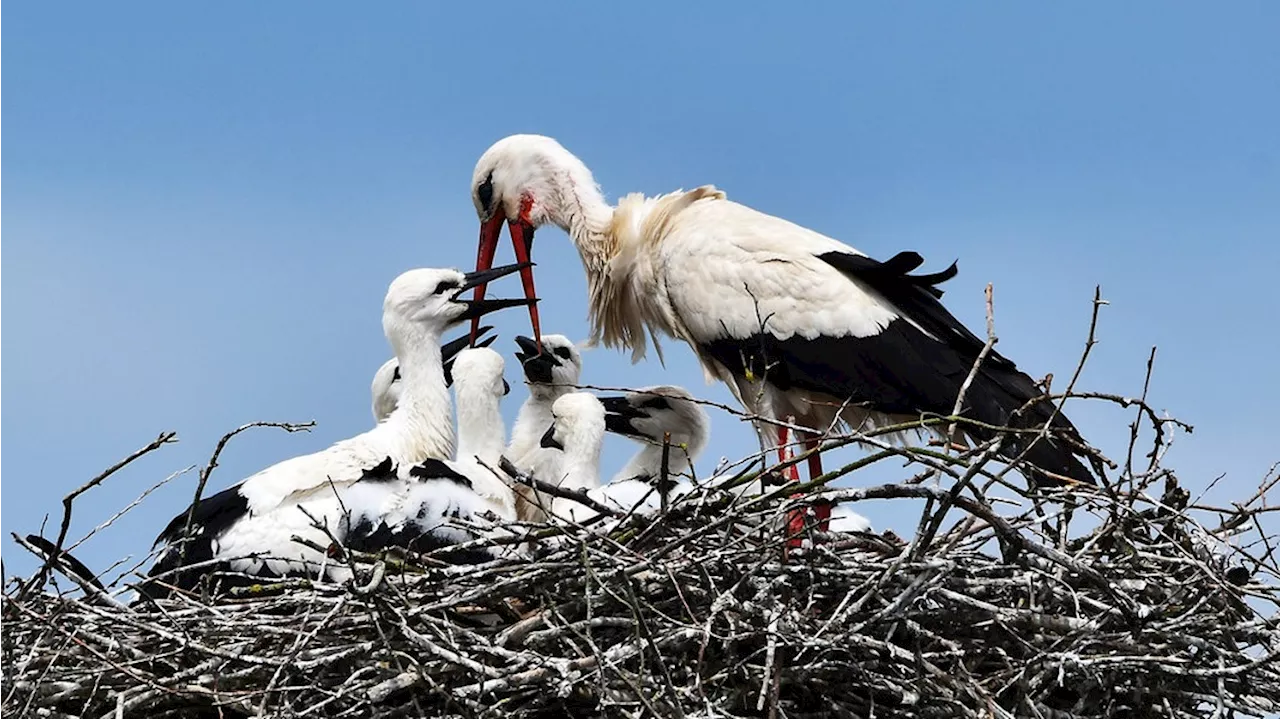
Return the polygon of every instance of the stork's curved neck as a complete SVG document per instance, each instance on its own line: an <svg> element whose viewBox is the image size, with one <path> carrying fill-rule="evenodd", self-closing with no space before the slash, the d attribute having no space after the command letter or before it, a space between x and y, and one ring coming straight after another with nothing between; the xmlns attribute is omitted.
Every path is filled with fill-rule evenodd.
<svg viewBox="0 0 1280 719"><path fill-rule="evenodd" d="M526 458L539 449L539 441L546 429L552 422L551 405L558 396L545 398L534 391L535 387L547 389L544 385L530 386L530 395L520 407L511 435L511 443L507 450L508 457L519 466L525 467Z"/></svg>
<svg viewBox="0 0 1280 719"><path fill-rule="evenodd" d="M611 256L616 250L609 236L609 229L613 218L614 208L607 203L590 172L577 158L565 161L556 178L558 201L549 214L551 221L568 233L578 251L587 273L602 272Z"/></svg>
<svg viewBox="0 0 1280 719"><path fill-rule="evenodd" d="M391 339L395 353L400 363L402 388L398 406L388 419L374 430L385 444L387 453L395 459L397 464L417 464L428 458L444 459L451 456L454 442L451 399L443 375L439 333L420 328L412 328Z"/></svg>

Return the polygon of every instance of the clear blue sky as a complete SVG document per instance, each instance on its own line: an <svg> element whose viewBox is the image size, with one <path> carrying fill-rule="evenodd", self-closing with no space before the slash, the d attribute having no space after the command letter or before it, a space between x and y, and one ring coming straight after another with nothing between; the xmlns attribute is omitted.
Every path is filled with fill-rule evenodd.
<svg viewBox="0 0 1280 719"><path fill-rule="evenodd" d="M478 227L467 191L473 163L491 142L516 131L553 135L589 164L609 197L715 183L736 199L827 233L882 258L906 248L922 252L934 270L960 259L946 302L959 317L980 330L983 285L995 282L999 347L1033 375L1068 376L1085 338L1093 286L1100 283L1109 301L1083 388L1136 394L1149 347L1159 345L1153 402L1197 426L1169 455L1189 486L1226 472L1217 499L1246 497L1280 450L1272 423L1279 402L1276 277L1280 264L1280 8L1271 3L913 4L814 3L747 10L739 3L574 4L572 10L504 2L355 5L294 2L228 6L161 3L10 3L4 15L3 74L3 526L7 531L33 532L65 493L166 429L178 430L182 442L138 463L80 501L72 534L77 537L169 471L204 461L221 433L250 420L318 421L311 436L262 430L234 442L211 483L218 490L275 461L316 449L370 427L368 381L390 351L380 332L380 304L388 282L406 268L473 264ZM546 329L585 338L584 281L568 239L548 228L536 247ZM176 481L79 553L93 567L146 550L161 524L188 504L195 477ZM667 368L602 349L586 354L586 381L598 384L678 383L725 402L726 390L705 385L687 349L670 344ZM1095 442L1119 454L1130 413L1083 405L1070 413ZM751 433L719 415L702 471L752 448ZM906 534L915 520L905 509L876 507L872 520ZM499 321L504 352L528 319L515 311ZM4 558L9 570L31 566L5 535ZM606 471L622 463L626 445L610 444Z"/></svg>

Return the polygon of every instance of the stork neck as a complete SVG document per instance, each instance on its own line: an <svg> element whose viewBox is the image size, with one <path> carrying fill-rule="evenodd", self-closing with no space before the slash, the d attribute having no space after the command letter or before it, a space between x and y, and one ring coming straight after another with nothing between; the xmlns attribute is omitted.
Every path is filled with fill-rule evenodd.
<svg viewBox="0 0 1280 719"><path fill-rule="evenodd" d="M565 455L565 460L562 470L563 479L559 485L565 488L590 490L601 486L599 471L599 461L601 446L600 441L587 441L581 446L572 447Z"/></svg>
<svg viewBox="0 0 1280 719"><path fill-rule="evenodd" d="M588 272L602 272L614 250L609 239L609 229L613 219L614 209L608 204L588 173L585 178L575 178L573 173L568 173L563 186L561 209L554 217L555 223L568 233L575 245Z"/></svg>
<svg viewBox="0 0 1280 719"><path fill-rule="evenodd" d="M498 399L489 388L469 388L459 381L456 385L458 404L457 450L456 456L459 461L473 461L477 458L491 467L496 467L505 443L505 432Z"/></svg>
<svg viewBox="0 0 1280 719"><path fill-rule="evenodd" d="M454 436L452 424L452 404L443 374L439 334L419 329L391 341L400 364L402 389L398 407L379 428L386 428L384 434L388 453L402 463L416 464L428 458L446 458L452 455Z"/></svg>
<svg viewBox="0 0 1280 719"><path fill-rule="evenodd" d="M551 404L555 399L545 400L534 394L531 387L531 396L520 406L511 436L511 444L507 451L508 457L522 468L527 456L539 449L539 441L548 426L552 423Z"/></svg>

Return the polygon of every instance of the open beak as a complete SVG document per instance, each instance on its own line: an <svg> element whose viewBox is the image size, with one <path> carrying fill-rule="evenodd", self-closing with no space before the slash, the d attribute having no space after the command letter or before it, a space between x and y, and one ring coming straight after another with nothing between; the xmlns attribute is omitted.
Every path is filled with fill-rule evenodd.
<svg viewBox="0 0 1280 719"><path fill-rule="evenodd" d="M520 356L522 360L528 359L541 354L540 344L535 340L526 336L516 336L515 341L520 349ZM558 360L554 364L560 364Z"/></svg>
<svg viewBox="0 0 1280 719"><path fill-rule="evenodd" d="M541 448L556 449L562 451L564 450L564 445L555 439L555 426L554 424L547 429L541 439L540 444Z"/></svg>
<svg viewBox="0 0 1280 719"><path fill-rule="evenodd" d="M554 366L559 362L553 362L549 353L531 356L527 356L522 353L515 353L521 364L523 372L529 383L547 385L552 384L554 377Z"/></svg>
<svg viewBox="0 0 1280 719"><path fill-rule="evenodd" d="M518 336L514 339L521 350L514 354L520 362L527 380L534 384L551 384L553 380L553 372L555 367L560 366L564 363L551 352L541 352L536 340L523 336Z"/></svg>
<svg viewBox="0 0 1280 719"><path fill-rule="evenodd" d="M517 263L523 265L519 270L526 299L534 299L536 294L530 257L534 236L535 228L525 220L518 219L507 224L514 248ZM506 219L500 212L495 212L493 216L483 222L481 226L476 268L477 272L485 271L492 267L502 226ZM540 321L536 304L530 303L528 307L536 344L540 352L541 344ZM484 299L488 281L476 285L475 300L480 302ZM479 321L475 318L472 325L472 339L478 334Z"/></svg>
<svg viewBox="0 0 1280 719"><path fill-rule="evenodd" d="M479 298L472 300L459 300L459 296L469 288L483 288L488 282L518 271L526 271L530 268L530 263L517 263L496 268L480 270L464 275L464 282L451 301L468 306L467 310L456 319L460 321L470 320L474 323L471 335L472 343L479 332L479 318L489 313L510 307L523 306L533 307L538 300L532 296L521 299L487 300L482 299L483 293L478 290Z"/></svg>

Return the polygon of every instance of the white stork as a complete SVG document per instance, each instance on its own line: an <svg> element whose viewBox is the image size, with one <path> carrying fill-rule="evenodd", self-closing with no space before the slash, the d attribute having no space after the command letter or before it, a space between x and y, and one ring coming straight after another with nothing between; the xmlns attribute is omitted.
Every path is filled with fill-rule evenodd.
<svg viewBox="0 0 1280 719"><path fill-rule="evenodd" d="M641 448L614 476L609 483L600 488L597 500L625 511L656 511L661 505L661 489L657 485L664 472L664 441L669 441L665 471L669 482L668 497L678 496L692 489L693 465L709 439L709 417L686 389L677 386L661 385L639 389L619 396L600 397L606 412L606 428L610 432L627 437L640 444Z"/></svg>
<svg viewBox="0 0 1280 719"><path fill-rule="evenodd" d="M605 408L595 396L586 392L571 392L557 399L552 406L552 422L539 441L543 448L563 452L563 457L558 474L535 476L542 481L567 489L592 492L600 488L599 460L605 431ZM580 522L596 513L573 500L557 497L550 502L551 516Z"/></svg>
<svg viewBox="0 0 1280 719"><path fill-rule="evenodd" d="M587 276L592 340L632 350L633 361L645 355L648 332L656 344L660 333L683 340L696 352L708 377L724 380L750 413L779 422L793 416L813 448L817 437L841 423L860 428L916 419L923 414L950 415L964 381L984 344L943 307L937 285L956 275L955 265L930 275L910 275L924 260L908 251L881 263L829 237L731 201L712 185L650 198L634 193L610 207L586 166L552 138L516 134L496 142L480 158L473 173L472 197L481 225L477 269L491 266L502 225L507 222L518 261L529 259L535 229L548 223L566 230L578 251ZM991 352L966 394L962 414L987 425L1039 427L1052 417L1053 433L1037 441L1014 441L1004 446L1006 459L1023 454L1036 483L1095 480L1078 458L1075 427L1048 402L1036 402L1020 414L1016 411L1043 394L1034 381L997 352ZM777 447L785 435L785 428L758 426L765 442ZM526 296L534 295L533 272L520 271ZM979 426L965 425L963 431L981 441L991 434ZM529 308L535 336L540 329L536 307ZM810 475L821 471L816 452L810 459ZM817 507L818 518L824 521L830 506Z"/></svg>
<svg viewBox="0 0 1280 719"><path fill-rule="evenodd" d="M371 386L372 410L376 424L386 419L396 408L401 390L399 360L393 357L385 362L375 373ZM455 356L470 344L470 337L465 335L442 345L441 353L446 386L452 386L452 368ZM489 337L474 343L475 347L487 347L497 338ZM491 326L480 327L477 335L482 335L491 330Z"/></svg>
<svg viewBox="0 0 1280 719"><path fill-rule="evenodd" d="M161 532L156 543L165 545L149 575L168 584L190 589L204 573L220 568L265 577L299 574L315 577L317 568L327 563L324 554L290 540L295 534L327 547L329 538L301 509L334 531L339 531L346 519L338 494L365 478L383 477L396 466L409 468L429 459L450 457L453 447L452 407L442 371L440 336L448 328L499 309L530 304L533 300L463 300L459 296L473 286L515 272L519 265L466 274L450 269L416 269L400 275L390 286L384 302L383 327L400 365L403 385L398 407L388 419L370 430L315 453L293 458L269 467L230 488L201 499L192 516L192 534L183 542L190 508L177 516ZM147 593L156 596L166 593L154 584ZM180 568L197 564L202 566L186 572ZM384 494L398 486L388 482Z"/></svg>
<svg viewBox="0 0 1280 719"><path fill-rule="evenodd" d="M710 435L710 421L705 411L685 388L671 385L657 385L628 392L624 395L601 397L606 413L607 431L632 439L641 445L641 449L615 474L611 483L624 479L638 478L647 481L655 481L661 473L664 438L669 436L670 448L667 461L667 471L670 476L693 477L693 464L705 447Z"/></svg>
<svg viewBox="0 0 1280 719"><path fill-rule="evenodd" d="M454 461L431 458L400 475L388 459L379 471L368 473L341 496L350 514L343 533L346 547L372 552L391 545L423 552L474 539L471 529L452 520L478 525L489 524L496 530L515 519L515 496L509 484L486 467L497 467L506 438L499 404L510 388L503 377L505 364L502 356L488 348L467 349L458 354L453 371L457 410L457 448ZM455 561L483 561L490 558L486 552L467 552L446 557Z"/></svg>
<svg viewBox="0 0 1280 719"><path fill-rule="evenodd" d="M552 423L552 406L557 399L572 391L579 381L583 361L579 351L567 337L553 334L542 337L542 353L533 339L521 336L515 339L519 349L515 356L520 362L526 379L529 395L519 410L505 455L519 470L537 477L559 476L563 454L540 447L540 441L546 429ZM530 488L521 485L516 489L521 495L520 507L522 520L540 521L545 518L544 499Z"/></svg>

